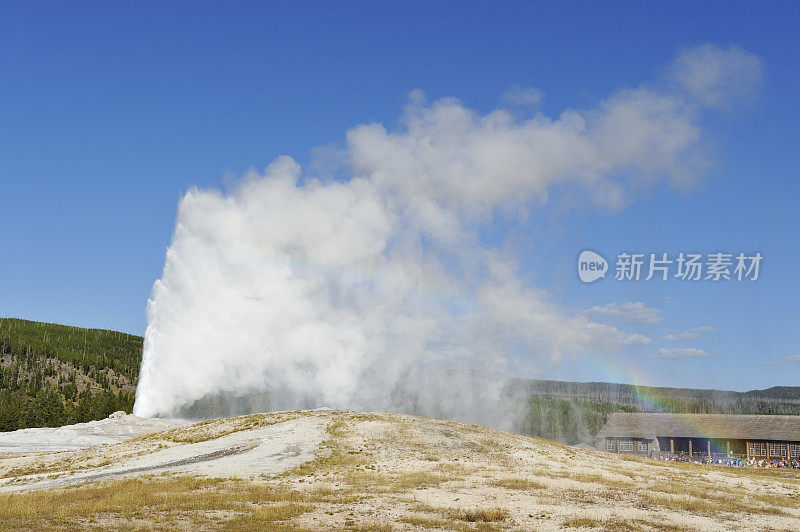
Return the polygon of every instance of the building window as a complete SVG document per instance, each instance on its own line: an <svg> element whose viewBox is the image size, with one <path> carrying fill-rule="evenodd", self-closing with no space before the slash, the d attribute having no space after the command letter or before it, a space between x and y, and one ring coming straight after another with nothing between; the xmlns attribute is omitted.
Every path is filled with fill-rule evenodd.
<svg viewBox="0 0 800 532"><path fill-rule="evenodd" d="M800 458L800 444L789 444L789 452L790 458Z"/></svg>
<svg viewBox="0 0 800 532"><path fill-rule="evenodd" d="M752 456L766 456L766 448L765 443L761 442L748 442L750 454Z"/></svg>
<svg viewBox="0 0 800 532"><path fill-rule="evenodd" d="M774 443L770 445L770 457L776 457L780 458L786 456L786 448L785 444Z"/></svg>
<svg viewBox="0 0 800 532"><path fill-rule="evenodd" d="M609 451L614 451L616 448L615 441L613 440L607 439L606 442L606 449Z"/></svg>
<svg viewBox="0 0 800 532"><path fill-rule="evenodd" d="M633 452L634 448L632 440L621 440L620 443L620 451L625 452Z"/></svg>
<svg viewBox="0 0 800 532"><path fill-rule="evenodd" d="M647 450L647 444L644 442L640 442L642 441L638 442L638 451L641 452L646 452Z"/></svg>

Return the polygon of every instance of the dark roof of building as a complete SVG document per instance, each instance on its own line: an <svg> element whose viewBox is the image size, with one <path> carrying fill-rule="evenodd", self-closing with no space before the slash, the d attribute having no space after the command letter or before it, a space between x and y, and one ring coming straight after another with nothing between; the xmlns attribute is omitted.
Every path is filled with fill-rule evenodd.
<svg viewBox="0 0 800 532"><path fill-rule="evenodd" d="M782 415L739 415L717 414L673 414L651 413L613 413L598 434L597 438L616 437L641 438L652 439L656 437L690 437L695 438L800 441L800 416Z"/></svg>

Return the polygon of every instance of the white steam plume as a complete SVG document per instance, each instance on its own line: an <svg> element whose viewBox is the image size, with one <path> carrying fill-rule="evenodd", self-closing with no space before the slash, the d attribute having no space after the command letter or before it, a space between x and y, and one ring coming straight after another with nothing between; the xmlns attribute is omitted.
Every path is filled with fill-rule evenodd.
<svg viewBox="0 0 800 532"><path fill-rule="evenodd" d="M464 374L433 372L425 369L470 369L493 375L516 371L539 372L565 357L604 352L649 342L648 338L589 320L584 313L569 313L550 300L547 293L525 282L499 239L487 244L480 234L498 212L517 213L543 205L554 190L565 191L607 210L618 210L660 182L686 189L701 176L699 115L704 107L748 93L760 74L760 61L743 50L706 47L680 55L661 84L618 91L589 111L567 110L554 120L541 114L522 119L503 109L482 115L449 98L427 103L415 92L398 129L391 132L379 124L361 125L348 132L344 153L350 178L321 180L305 174L291 157L280 157L262 173L249 172L229 191L191 189L180 201L176 227L161 279L155 283L148 306L143 362L134 412L140 416L171 415L209 395L268 392L270 407L326 406L369 409L412 408L430 414L477 420L499 400L499 386ZM432 392L449 388L447 395Z"/></svg>

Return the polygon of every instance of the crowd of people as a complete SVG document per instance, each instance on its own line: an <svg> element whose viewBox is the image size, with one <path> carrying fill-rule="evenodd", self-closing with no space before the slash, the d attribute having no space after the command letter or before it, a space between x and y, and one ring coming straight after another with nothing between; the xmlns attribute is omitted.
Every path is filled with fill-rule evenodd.
<svg viewBox="0 0 800 532"><path fill-rule="evenodd" d="M746 467L769 468L800 469L800 460L796 459L778 459L774 460L758 459L752 458L748 459L739 457L709 457L708 455L699 453L692 456L685 454L664 454L653 457L662 461L714 465L729 467Z"/></svg>

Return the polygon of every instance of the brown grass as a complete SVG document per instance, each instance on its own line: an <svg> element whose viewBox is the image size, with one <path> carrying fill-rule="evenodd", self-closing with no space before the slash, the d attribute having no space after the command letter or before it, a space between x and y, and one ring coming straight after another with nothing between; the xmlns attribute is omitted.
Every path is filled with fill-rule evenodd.
<svg viewBox="0 0 800 532"><path fill-rule="evenodd" d="M565 528L594 528L598 527L602 524L599 520L586 517L578 517L572 518L563 521L562 526Z"/></svg>
<svg viewBox="0 0 800 532"><path fill-rule="evenodd" d="M546 489L546 485L542 483L525 479L509 477L511 478L503 478L492 481L491 484L495 486L513 490L528 491Z"/></svg>
<svg viewBox="0 0 800 532"><path fill-rule="evenodd" d="M447 528L449 523L444 519L410 516L401 518L401 522L410 524L416 527L429 529L434 528Z"/></svg>
<svg viewBox="0 0 800 532"><path fill-rule="evenodd" d="M314 509L313 506L290 503L286 503L255 508L251 513L236 518L227 522L225 528L234 530L251 529L258 529L263 530L266 526L285 521L290 520Z"/></svg>
<svg viewBox="0 0 800 532"><path fill-rule="evenodd" d="M634 523L657 531L666 532L676 532L686 530L686 528L676 525L674 525L666 521L655 521L644 519L636 519Z"/></svg>
<svg viewBox="0 0 800 532"><path fill-rule="evenodd" d="M307 500L307 496L290 488L222 479L204 479L192 477L150 477L122 480L67 489L0 495L0 522L9 527L46 528L53 525L74 527L94 521L145 519L149 521L169 521L188 518L193 522L204 523L216 512L223 512L252 524L269 519L278 520L289 519L301 510L306 511L311 507L298 504Z"/></svg>
<svg viewBox="0 0 800 532"><path fill-rule="evenodd" d="M716 496L709 494L702 498L678 495L664 495L657 493L639 495L641 502L645 507L654 506L664 507L673 510L708 516L718 516L725 513L738 513L774 515L788 515L786 511L780 508L767 505L756 505L750 504L745 501L725 496Z"/></svg>
<svg viewBox="0 0 800 532"><path fill-rule="evenodd" d="M629 481L609 478L600 474L584 473L573 473L568 475L568 478L581 482L600 484L610 488L625 489L634 487L635 483Z"/></svg>
<svg viewBox="0 0 800 532"><path fill-rule="evenodd" d="M503 521L509 518L509 514L508 510L500 508L493 508L491 509L475 509L471 510L451 509L447 510L446 514L450 519L471 522L485 522L483 523Z"/></svg>

